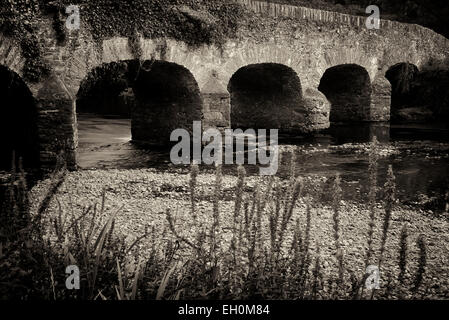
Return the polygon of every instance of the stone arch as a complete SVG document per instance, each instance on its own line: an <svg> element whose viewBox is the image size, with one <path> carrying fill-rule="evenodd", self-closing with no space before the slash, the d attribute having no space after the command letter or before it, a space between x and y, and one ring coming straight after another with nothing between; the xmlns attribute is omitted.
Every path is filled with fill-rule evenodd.
<svg viewBox="0 0 449 320"><path fill-rule="evenodd" d="M202 100L198 85L192 73L184 67L174 63L158 60L141 61L137 60L126 60L122 61L105 63L91 71L85 81L95 82L95 77L99 75L108 77L105 84L103 81L103 87L112 88L106 94L115 96L126 89L130 104L131 130L132 140L164 145L169 144L172 130L180 128L192 131L193 121L202 121ZM79 93L87 92L81 83ZM112 72L113 76L108 76L108 72ZM100 79L104 81L105 77Z"/></svg>
<svg viewBox="0 0 449 320"><path fill-rule="evenodd" d="M370 119L371 96L372 90L370 76L365 68L356 64L344 64L328 68L322 77L318 88L327 98L331 104L330 117L330 122L341 122L366 121Z"/></svg>
<svg viewBox="0 0 449 320"><path fill-rule="evenodd" d="M356 43L353 48L341 47L333 48L335 49L327 51L322 55L321 62L317 65L318 78L317 87L326 72L326 71L334 67L337 67L343 65L357 65L365 70L369 77L370 81L372 81L376 78L379 68L379 61L378 57L373 55L366 51L366 49L360 46L360 44Z"/></svg>
<svg viewBox="0 0 449 320"><path fill-rule="evenodd" d="M392 105L391 112L392 120L396 122L444 122L449 113L449 95L447 91L449 80L449 70L445 69L440 66L435 66L429 69L429 65L416 65L407 60L407 62L396 64L390 67L385 75L391 83L392 87Z"/></svg>
<svg viewBox="0 0 449 320"><path fill-rule="evenodd" d="M252 128L279 129L285 131L305 131L307 111L305 107L300 79L294 70L284 65L272 63L262 63L260 64L251 64L239 69L231 78L228 85L228 90L231 96L231 125L235 128Z"/></svg>
<svg viewBox="0 0 449 320"><path fill-rule="evenodd" d="M170 135L173 130L178 129L185 129L191 133L193 129L193 121L202 121L203 115L203 102L198 84L192 73L186 68L175 63L157 60L155 61L145 61L141 67L133 84L133 88L136 98L136 104L132 113L132 136L134 140L166 145L170 143Z"/></svg>
<svg viewBox="0 0 449 320"><path fill-rule="evenodd" d="M132 85L129 80L129 75L128 68L131 60L127 61L104 63L92 69L82 82L77 94L76 107L77 113L92 113L100 115L112 115L126 117L130 117L130 106L125 104L123 98L123 92Z"/></svg>
<svg viewBox="0 0 449 320"><path fill-rule="evenodd" d="M0 147L2 156L0 159L0 170L11 170L12 156L15 153L16 165L18 164L18 160L22 158L23 167L28 170L40 169L40 146L38 126L38 114L36 101L27 85L17 73L11 70L7 66L0 65L0 96L2 100L2 105L0 109Z"/></svg>
<svg viewBox="0 0 449 320"><path fill-rule="evenodd" d="M128 38L124 37L114 37L102 40L101 44L96 44L96 40L93 39L89 33L83 35L84 39L75 46L67 46L59 48L62 56L67 56L67 60L65 61L63 70L57 75L64 84L72 97L76 97L82 84L92 71L109 63L118 63L122 61L128 61L136 59L131 50Z"/></svg>
<svg viewBox="0 0 449 320"><path fill-rule="evenodd" d="M228 43L228 46L225 59L220 68L220 78L222 82L227 84L235 73L239 70L249 65L264 64L274 64L283 65L290 68L299 75L303 69L303 65L302 56L293 54L291 49L287 46L276 44L275 42L261 43L255 43L247 41L242 44L233 43L233 42ZM300 80L304 83L302 76Z"/></svg>
<svg viewBox="0 0 449 320"><path fill-rule="evenodd" d="M414 64L407 62L401 62L389 67L384 76L388 79L392 86L393 94L397 91L405 91L409 89L410 83L419 71L418 67Z"/></svg>
<svg viewBox="0 0 449 320"><path fill-rule="evenodd" d="M194 77L201 91L209 80L211 70L217 69L217 62L215 57L220 57L220 50L214 46L210 46L204 45L198 48L194 48L181 41L170 39L150 39L142 38L140 41L142 52L141 60L159 60L177 64L187 69Z"/></svg>
<svg viewBox="0 0 449 320"><path fill-rule="evenodd" d="M425 61L419 57L406 55L407 54L401 54L397 53L398 56L393 58L387 57L389 56L384 57L384 60L382 65L377 74L385 76L389 73L391 72L390 69L399 67L402 65L408 64L412 66L414 66L420 71L422 70L424 65L425 65Z"/></svg>
<svg viewBox="0 0 449 320"><path fill-rule="evenodd" d="M22 72L25 61L22 55L22 51L17 45L14 41L0 33L0 65L7 67L10 70L14 72L21 77L23 76Z"/></svg>
<svg viewBox="0 0 449 320"><path fill-rule="evenodd" d="M413 106L413 97L411 94L411 87L414 80L419 72L418 67L414 64L407 62L401 62L403 63L398 63L390 67L385 74L386 79L390 82L392 90L391 97L391 115L394 120L399 116L400 109L409 107Z"/></svg>

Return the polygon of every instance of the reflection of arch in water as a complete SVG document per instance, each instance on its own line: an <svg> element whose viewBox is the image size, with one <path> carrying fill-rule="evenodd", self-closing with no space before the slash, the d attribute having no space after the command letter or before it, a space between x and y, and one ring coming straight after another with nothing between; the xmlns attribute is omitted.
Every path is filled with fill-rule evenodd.
<svg viewBox="0 0 449 320"><path fill-rule="evenodd" d="M1 99L0 118L0 148L1 152L0 165L0 170L10 170L11 168L13 151L17 162L20 157L23 161L23 166L27 169L39 168L39 162L40 153L38 131L37 126L38 116L36 103L29 89L23 80L17 74L6 67L0 65L0 95Z"/></svg>
<svg viewBox="0 0 449 320"><path fill-rule="evenodd" d="M319 89L327 98L331 104L330 119L331 122L341 122L364 121L369 120L370 116L371 100L371 96L372 90L370 77L366 69L356 64L345 64L332 67L326 70L320 81Z"/></svg>
<svg viewBox="0 0 449 320"><path fill-rule="evenodd" d="M263 63L259 64L255 64L240 68L232 77L229 82L228 89L231 96L231 126L234 128L254 128L279 129L283 131L298 130L303 130L306 122L307 113L305 105L303 100L300 79L294 70L284 65L272 63Z"/></svg>
<svg viewBox="0 0 449 320"><path fill-rule="evenodd" d="M390 142L390 126L389 122L358 122L356 123L343 123L335 124L331 125L329 130L336 144L355 143L362 143L371 142L375 136L379 142Z"/></svg>

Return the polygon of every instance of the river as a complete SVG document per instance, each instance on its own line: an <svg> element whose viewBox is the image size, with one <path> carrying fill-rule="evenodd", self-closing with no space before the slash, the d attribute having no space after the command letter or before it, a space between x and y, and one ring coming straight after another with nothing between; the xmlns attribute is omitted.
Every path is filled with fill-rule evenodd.
<svg viewBox="0 0 449 320"><path fill-rule="evenodd" d="M342 177L346 197L351 199L358 198L363 199L367 192L368 142L374 134L380 142L380 148L384 155L379 161L379 185L384 183L388 165L393 165L400 200L404 203L423 206L432 210L443 210L445 199L449 184L449 131L447 125L426 125L422 124L390 125L386 123L353 125L349 126L334 126L323 132L306 136L280 136L280 145L298 146L296 170L298 175L309 176L317 176L331 178L338 172ZM164 171L177 169L169 160L169 148L151 148L131 143L130 119L102 118L94 115L78 114L79 143L78 150L78 164L81 169L113 169L159 168ZM256 168L247 165L248 174L257 174ZM224 169L226 173L235 173L235 167L229 166ZM286 175L286 169L281 169L279 175ZM205 167L205 171L213 169Z"/></svg>

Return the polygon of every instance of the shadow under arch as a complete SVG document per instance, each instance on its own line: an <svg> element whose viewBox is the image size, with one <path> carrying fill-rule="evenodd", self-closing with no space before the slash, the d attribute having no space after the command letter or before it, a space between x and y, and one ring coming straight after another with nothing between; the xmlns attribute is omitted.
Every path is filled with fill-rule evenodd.
<svg viewBox="0 0 449 320"><path fill-rule="evenodd" d="M0 165L0 171L10 171L14 154L15 158L15 165L19 165L19 159L22 159L23 168L27 171L33 170L34 171L40 169L40 149L38 129L38 114L36 102L31 92L26 84L19 75L5 66L0 65L0 95L1 99L0 118L0 148L1 152Z"/></svg>
<svg viewBox="0 0 449 320"><path fill-rule="evenodd" d="M408 62L402 62L394 65L388 69L385 76L390 82L392 86L392 100L391 117L393 122L400 123L422 123L442 125L447 128L449 113L449 95L448 91L449 83L449 71L445 69L434 68L430 68L425 64L418 69L418 67Z"/></svg>
<svg viewBox="0 0 449 320"><path fill-rule="evenodd" d="M289 67L281 64L271 63L263 63L259 64L252 64L241 68L234 73L229 81L228 88L231 98L231 124L232 128L277 129L281 131L303 131L306 120L307 114L303 98L301 83L297 73Z"/></svg>
<svg viewBox="0 0 449 320"><path fill-rule="evenodd" d="M148 60L141 64L136 64L135 60L133 68L135 71L133 77L132 86L136 99L135 105L131 113L132 117L132 136L133 140L147 142L162 145L169 145L171 132L176 129L185 129L192 134L194 121L201 121L203 117L203 101L198 84L192 73L186 68L175 63L157 60Z"/></svg>
<svg viewBox="0 0 449 320"><path fill-rule="evenodd" d="M76 109L77 113L90 113L107 116L119 116L129 118L131 113L130 106L125 103L122 98L124 92L131 86L128 66L131 61L120 61L118 62L105 63L92 69L82 81L76 97Z"/></svg>
<svg viewBox="0 0 449 320"><path fill-rule="evenodd" d="M413 97L411 93L411 88L413 83L419 72L418 66L407 62L402 63L398 63L390 67L386 72L385 76L391 84L392 88L391 101L391 118L393 121L397 120L399 110L413 105L414 101Z"/></svg>
<svg viewBox="0 0 449 320"><path fill-rule="evenodd" d="M360 65L354 64L342 64L327 69L321 78L318 90L324 94L331 104L330 117L330 122L350 122L365 121L369 119L371 102L371 97L372 89L370 77L366 69Z"/></svg>
<svg viewBox="0 0 449 320"><path fill-rule="evenodd" d="M79 119L85 119L87 124L81 127L79 120L77 134L79 138L78 155L86 153L86 147L90 148L93 140L97 147L107 146L112 142L102 141L111 137L115 132L99 132L104 128L109 131L114 130L109 127L104 118L113 119L118 126L114 127L120 131L120 137L115 137L113 143L123 143L125 139L155 147L171 146L170 135L173 130L181 128L193 132L193 121L202 121L202 99L199 87L192 73L184 67L174 63L157 60L140 61L135 59L115 62L105 63L91 70L81 83L77 96L76 107ZM89 130L95 126L95 139L91 139ZM86 113L91 114L99 124L90 121ZM129 131L125 132L127 126Z"/></svg>

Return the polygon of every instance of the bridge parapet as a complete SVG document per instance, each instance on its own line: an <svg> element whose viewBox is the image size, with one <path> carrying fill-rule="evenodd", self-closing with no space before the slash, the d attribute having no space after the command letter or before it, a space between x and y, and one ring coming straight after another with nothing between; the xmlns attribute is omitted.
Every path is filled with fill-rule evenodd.
<svg viewBox="0 0 449 320"><path fill-rule="evenodd" d="M253 0L235 0L236 2L253 11L256 13L267 14L272 17L287 17L295 19L301 19L313 21L318 21L326 23L335 23L357 27L365 27L367 16L359 16L324 10L298 6L275 3ZM429 35L437 35L443 41L447 41L446 38L425 27L415 24L404 23L385 19L381 19L380 24L380 28L393 28L402 30L408 32L418 32L425 33Z"/></svg>

